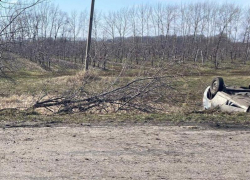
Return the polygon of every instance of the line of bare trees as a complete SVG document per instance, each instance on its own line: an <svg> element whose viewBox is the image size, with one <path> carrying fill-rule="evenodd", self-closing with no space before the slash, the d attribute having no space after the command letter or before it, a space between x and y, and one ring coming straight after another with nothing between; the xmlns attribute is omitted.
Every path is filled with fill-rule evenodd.
<svg viewBox="0 0 250 180"><path fill-rule="evenodd" d="M153 5L144 4L137 6L125 8L112 12L104 13L98 10L95 14L93 26L93 41L91 55L92 65L101 67L105 69L108 62L115 62L120 63L125 62L135 64L147 63L154 66L160 61L175 61L179 63L185 63L190 62L201 63L212 62L217 69L222 62L238 62L245 63L249 61L250 25L250 9L246 9L233 4L217 4L213 2L198 3L177 5L171 5L160 3ZM87 10L80 12L65 13L53 4L48 2L43 2L18 14L20 9L23 5L17 3L11 4L1 12L1 17L8 17L0 19L0 24L1 50L13 52L38 63L45 68L49 68L54 59L58 59L81 64L83 61L85 53L88 19L88 14ZM9 22L10 26L6 26Z"/></svg>

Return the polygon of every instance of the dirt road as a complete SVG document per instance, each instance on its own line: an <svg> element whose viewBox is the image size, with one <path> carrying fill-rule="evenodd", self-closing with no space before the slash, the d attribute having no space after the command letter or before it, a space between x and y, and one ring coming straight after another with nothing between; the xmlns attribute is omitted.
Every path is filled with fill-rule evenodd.
<svg viewBox="0 0 250 180"><path fill-rule="evenodd" d="M0 179L6 180L19 179L43 180L52 179L138 179L218 179L232 180L237 179L250 179L250 131L246 130L219 130L203 129L198 127L144 126L127 126L113 127L115 126L89 127L84 127L31 128L12 128L0 129Z"/></svg>

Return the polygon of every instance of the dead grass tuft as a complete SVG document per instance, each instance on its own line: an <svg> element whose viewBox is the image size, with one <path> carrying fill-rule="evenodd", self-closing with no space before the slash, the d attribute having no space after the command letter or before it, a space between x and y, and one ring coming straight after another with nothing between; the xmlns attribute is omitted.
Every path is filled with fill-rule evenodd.
<svg viewBox="0 0 250 180"><path fill-rule="evenodd" d="M22 109L26 109L32 106L35 102L35 98L33 96L27 95L12 95L8 97L0 97L0 109L17 108Z"/></svg>
<svg viewBox="0 0 250 180"><path fill-rule="evenodd" d="M85 81L96 81L101 79L101 77L100 77L98 72L95 70L91 70L93 71L82 71L78 72L75 76L69 76L66 81L66 82L70 84L75 83L81 83Z"/></svg>

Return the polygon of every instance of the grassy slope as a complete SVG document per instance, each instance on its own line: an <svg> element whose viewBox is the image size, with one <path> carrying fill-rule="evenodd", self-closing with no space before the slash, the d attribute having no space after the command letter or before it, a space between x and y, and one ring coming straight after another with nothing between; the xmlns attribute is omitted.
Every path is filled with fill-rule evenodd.
<svg viewBox="0 0 250 180"><path fill-rule="evenodd" d="M243 128L250 128L250 115L243 113L232 113L210 112L204 112L178 113L162 114L164 113L154 114L144 114L128 113L106 114L83 114L79 113L73 114L47 115L42 115L31 113L17 111L8 109L9 110L0 111L0 127L4 127L7 125L13 126L15 127L30 126L34 125L38 127L42 126L79 124L80 125L127 125L131 124L136 125L136 124L141 125L145 124L158 125L203 125L211 127L220 128L238 127Z"/></svg>
<svg viewBox="0 0 250 180"><path fill-rule="evenodd" d="M190 123L205 123L216 125L220 124L225 125L239 124L248 126L250 122L250 115L242 113L235 113L207 112L200 112L201 108L202 95L204 90L215 76L219 76L223 77L226 84L240 86L248 86L250 83L250 78L249 65L229 64L224 64L220 69L215 70L209 65L202 66L200 67L196 65L186 72L182 72L187 75L181 81L176 84L176 87L180 89L183 96L177 105L181 107L179 112L152 114L138 114L134 113L112 114L105 115L101 114L89 114L57 115L52 115L52 116L30 113L24 111L14 110L4 110L0 111L0 121L4 124L11 122L21 123L24 122L43 122L78 123L87 123L94 122L99 123L103 122L122 123L126 122L141 123L172 123L176 124L189 122ZM33 66L29 64L29 69L23 69L20 71L13 73L9 73L9 76L14 79L14 83L0 77L0 103L12 103L10 106L11 108L18 104L22 96L27 99L27 97L39 98L44 93L60 94L72 85L78 77L76 70L48 72L39 70L39 68L35 68L31 70ZM115 71L96 71L96 76L100 77L98 81L103 81L103 79L111 79L116 77L119 72L119 68L115 69ZM135 69L131 69L126 72L123 78L127 82L141 71Z"/></svg>

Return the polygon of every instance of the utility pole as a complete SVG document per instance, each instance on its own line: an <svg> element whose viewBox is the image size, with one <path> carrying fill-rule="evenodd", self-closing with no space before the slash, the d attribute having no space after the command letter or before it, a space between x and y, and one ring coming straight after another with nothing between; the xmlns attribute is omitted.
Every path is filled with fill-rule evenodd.
<svg viewBox="0 0 250 180"><path fill-rule="evenodd" d="M91 45L92 29L93 20L94 10L95 0L92 0L91 7L90 18L89 23L89 27L88 36L86 50L85 65L85 70L86 72L89 68L89 56L90 58L89 54Z"/></svg>

